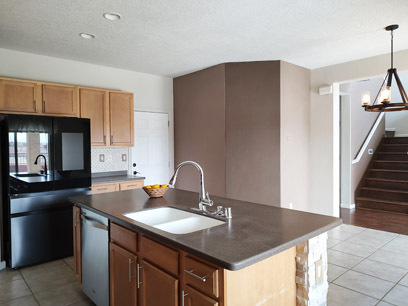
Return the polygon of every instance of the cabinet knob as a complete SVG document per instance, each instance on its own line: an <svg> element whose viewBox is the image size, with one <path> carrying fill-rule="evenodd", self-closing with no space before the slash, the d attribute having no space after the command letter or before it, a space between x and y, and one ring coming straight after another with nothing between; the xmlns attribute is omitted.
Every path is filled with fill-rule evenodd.
<svg viewBox="0 0 408 306"><path fill-rule="evenodd" d="M136 163L133 163L133 167L136 167Z"/></svg>

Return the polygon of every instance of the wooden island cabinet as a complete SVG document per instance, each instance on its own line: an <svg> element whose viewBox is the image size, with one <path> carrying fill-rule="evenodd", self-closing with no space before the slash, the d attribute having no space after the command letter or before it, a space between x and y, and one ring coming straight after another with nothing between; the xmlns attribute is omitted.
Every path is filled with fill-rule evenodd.
<svg viewBox="0 0 408 306"><path fill-rule="evenodd" d="M117 306L127 305L156 306L224 306L254 305L261 300L267 301L267 305L296 305L295 260L296 251L293 247L274 256L237 271L229 271L176 248L158 242L113 222L110 222L110 240L109 244L110 262L110 306ZM76 270L80 272L80 250L77 246L74 256ZM80 214L79 208L74 206L74 216ZM81 244L78 236L74 235L75 244Z"/></svg>

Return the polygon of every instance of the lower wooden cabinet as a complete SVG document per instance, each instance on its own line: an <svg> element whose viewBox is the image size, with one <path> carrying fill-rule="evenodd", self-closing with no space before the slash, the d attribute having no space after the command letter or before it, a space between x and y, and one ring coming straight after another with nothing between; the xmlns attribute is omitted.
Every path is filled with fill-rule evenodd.
<svg viewBox="0 0 408 306"><path fill-rule="evenodd" d="M187 306L219 306L218 302L203 294L195 290L189 286L185 286L184 290L182 292L182 299L184 299L182 305Z"/></svg>
<svg viewBox="0 0 408 306"><path fill-rule="evenodd" d="M167 273L156 267L144 260L141 260L141 268L140 293L141 305L146 306L178 306L178 294L179 290L178 285L179 281Z"/></svg>
<svg viewBox="0 0 408 306"><path fill-rule="evenodd" d="M137 280L136 276L137 256L110 242L110 306L122 306L126 305L133 306L137 306Z"/></svg>
<svg viewBox="0 0 408 306"><path fill-rule="evenodd" d="M74 247L73 245L74 251L74 264L75 274L78 279L82 284L82 262L81 241L81 210L78 206L73 206L73 235Z"/></svg>

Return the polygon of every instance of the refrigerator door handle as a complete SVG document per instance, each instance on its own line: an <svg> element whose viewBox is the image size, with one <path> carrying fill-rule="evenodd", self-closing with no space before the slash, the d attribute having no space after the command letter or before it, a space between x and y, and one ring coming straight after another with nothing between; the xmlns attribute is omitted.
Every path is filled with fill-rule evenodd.
<svg viewBox="0 0 408 306"><path fill-rule="evenodd" d="M94 220L92 220L87 217L83 215L82 214L82 219L84 223L92 227L100 229L107 231L108 230L108 226L105 225Z"/></svg>

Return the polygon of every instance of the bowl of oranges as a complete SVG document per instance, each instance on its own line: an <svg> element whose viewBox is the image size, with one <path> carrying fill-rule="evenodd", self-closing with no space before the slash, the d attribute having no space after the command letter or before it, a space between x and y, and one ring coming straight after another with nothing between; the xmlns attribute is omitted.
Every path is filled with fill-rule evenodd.
<svg viewBox="0 0 408 306"><path fill-rule="evenodd" d="M159 198L157 197L162 197L168 189L169 188L168 185L164 184L160 185L158 184L154 184L156 185L148 185L143 187L143 189L150 197Z"/></svg>

